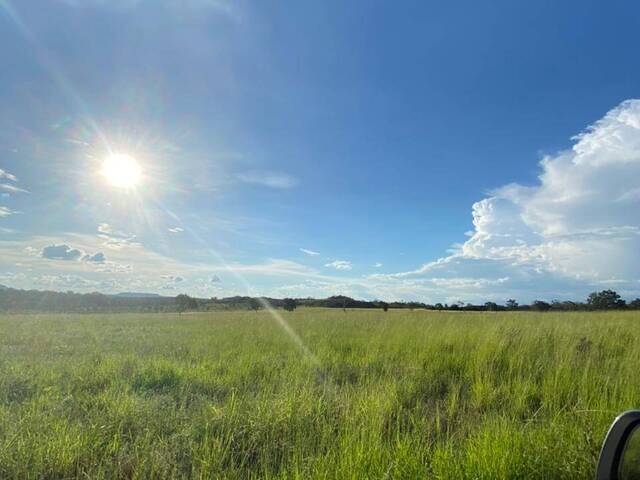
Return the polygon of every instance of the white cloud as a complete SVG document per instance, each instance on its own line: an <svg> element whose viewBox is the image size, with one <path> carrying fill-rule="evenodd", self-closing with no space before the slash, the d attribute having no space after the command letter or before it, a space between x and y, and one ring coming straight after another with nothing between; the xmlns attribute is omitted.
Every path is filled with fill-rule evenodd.
<svg viewBox="0 0 640 480"><path fill-rule="evenodd" d="M299 250L307 255L312 256L316 256L320 255L320 253L315 251L303 248L300 248Z"/></svg>
<svg viewBox="0 0 640 480"><path fill-rule="evenodd" d="M278 189L288 189L294 187L299 183L297 179L288 174L275 172L263 171L251 171L249 172L245 172L237 175L237 178L241 181L247 183L255 184Z"/></svg>
<svg viewBox="0 0 640 480"><path fill-rule="evenodd" d="M596 286L614 282L629 294L640 291L640 219L640 203L640 100L625 101L577 137L572 149L544 158L540 164L542 169L537 186L510 184L492 191L490 196L474 204L472 209L474 229L466 242L458 246L453 254L428 263L413 271L382 276L386 279L439 278L480 278L491 281L506 279L499 284L500 292L515 290L528 297L548 293L548 285L553 285L557 296L574 296Z"/></svg>
<svg viewBox="0 0 640 480"><path fill-rule="evenodd" d="M325 267L328 267L333 268L337 270L351 270L352 268L352 264L350 261L342 260L335 260L335 261L325 264Z"/></svg>
<svg viewBox="0 0 640 480"><path fill-rule="evenodd" d="M104 240L103 246L113 250L120 250L126 247L133 247L138 245L138 243L134 241L137 236L116 230L113 226L107 223L100 223L97 228L98 232L98 237Z"/></svg>
<svg viewBox="0 0 640 480"><path fill-rule="evenodd" d="M21 213L4 206L0 206L0 217L7 217L14 214Z"/></svg>
<svg viewBox="0 0 640 480"><path fill-rule="evenodd" d="M0 169L0 179L4 178L14 182L17 182L18 180L16 176L2 169Z"/></svg>
<svg viewBox="0 0 640 480"><path fill-rule="evenodd" d="M180 233L184 232L184 229L180 227L175 227L171 228L168 228L168 231L171 233Z"/></svg>
<svg viewBox="0 0 640 480"><path fill-rule="evenodd" d="M0 189L4 190L11 193L29 193L29 191L25 189L9 184L0 183Z"/></svg>
<svg viewBox="0 0 640 480"><path fill-rule="evenodd" d="M374 264L374 267L376 268L380 268L384 265L382 263L378 262Z"/></svg>

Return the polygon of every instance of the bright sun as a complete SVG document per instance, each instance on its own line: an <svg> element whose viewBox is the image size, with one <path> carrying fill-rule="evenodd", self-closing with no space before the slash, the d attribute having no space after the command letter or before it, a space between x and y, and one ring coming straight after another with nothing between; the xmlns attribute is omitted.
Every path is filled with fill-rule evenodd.
<svg viewBox="0 0 640 480"><path fill-rule="evenodd" d="M139 183L141 176L141 168L134 158L125 154L113 154L105 159L102 166L101 173L110 185L121 188L132 188Z"/></svg>

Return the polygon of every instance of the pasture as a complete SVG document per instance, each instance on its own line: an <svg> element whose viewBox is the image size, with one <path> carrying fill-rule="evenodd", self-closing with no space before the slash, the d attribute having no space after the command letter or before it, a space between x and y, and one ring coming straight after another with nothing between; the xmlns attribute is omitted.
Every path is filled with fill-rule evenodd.
<svg viewBox="0 0 640 480"><path fill-rule="evenodd" d="M301 309L280 314L302 341L300 346L266 311L189 314L47 315L0 315L0 478L159 478L402 479L425 478L448 479L579 479L592 478L600 446L608 426L619 411L640 406L640 312L582 313L475 313Z"/></svg>

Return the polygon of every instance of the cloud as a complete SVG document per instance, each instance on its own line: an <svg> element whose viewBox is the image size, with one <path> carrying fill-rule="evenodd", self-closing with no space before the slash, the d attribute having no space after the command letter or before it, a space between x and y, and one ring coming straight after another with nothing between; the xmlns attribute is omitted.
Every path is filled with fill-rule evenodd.
<svg viewBox="0 0 640 480"><path fill-rule="evenodd" d="M14 182L17 182L18 180L16 176L2 169L0 169L0 179L4 178Z"/></svg>
<svg viewBox="0 0 640 480"><path fill-rule="evenodd" d="M515 291L529 298L542 294L554 295L547 287L552 284L557 296L575 296L598 286L614 283L629 294L637 294L640 288L640 217L637 213L640 205L640 101L631 99L608 112L603 118L572 139L576 142L571 149L542 158L538 184L530 186L511 184L498 188L472 206L474 229L464 243L457 245L453 254L425 264L416 270L383 276L377 279L421 279L447 278L449 282L459 279L505 280L498 284L500 292ZM452 290L456 283L450 283L448 290Z"/></svg>
<svg viewBox="0 0 640 480"><path fill-rule="evenodd" d="M287 189L295 187L299 183L297 179L287 174L275 172L263 171L252 171L243 173L237 175L237 178L241 181L247 183L255 184L277 189Z"/></svg>
<svg viewBox="0 0 640 480"><path fill-rule="evenodd" d="M184 232L184 229L180 227L175 227L171 228L168 228L168 231L171 233L180 233Z"/></svg>
<svg viewBox="0 0 640 480"><path fill-rule="evenodd" d="M299 250L307 255L312 256L316 256L321 255L319 254L321 253L310 250L304 248L300 248Z"/></svg>
<svg viewBox="0 0 640 480"><path fill-rule="evenodd" d="M92 255L88 255L88 254L83 257L83 260L94 263L105 263L106 261L106 257L103 252L98 252Z"/></svg>
<svg viewBox="0 0 640 480"><path fill-rule="evenodd" d="M378 262L374 264L374 267L376 268L380 268L384 265L382 263Z"/></svg>
<svg viewBox="0 0 640 480"><path fill-rule="evenodd" d="M7 217L14 214L21 213L4 206L0 206L0 218L3 217Z"/></svg>
<svg viewBox="0 0 640 480"><path fill-rule="evenodd" d="M184 281L184 278L180 276L168 275L162 275L161 277L162 279L171 283L180 283Z"/></svg>
<svg viewBox="0 0 640 480"><path fill-rule="evenodd" d="M214 275L209 278L210 283L220 283L221 281L220 277L216 275Z"/></svg>
<svg viewBox="0 0 640 480"><path fill-rule="evenodd" d="M42 249L41 254L42 258L54 260L74 261L80 259L83 255L82 251L65 244L58 245L51 245L47 246Z"/></svg>
<svg viewBox="0 0 640 480"><path fill-rule="evenodd" d="M335 261L325 264L325 267L328 267L333 268L337 270L351 270L352 268L352 264L350 261L340 260L335 260Z"/></svg>
<svg viewBox="0 0 640 480"><path fill-rule="evenodd" d="M138 246L139 244L134 241L137 236L116 230L113 226L107 223L100 223L97 228L99 237L105 240L103 244L107 248L115 250L120 250L126 247Z"/></svg>
<svg viewBox="0 0 640 480"><path fill-rule="evenodd" d="M25 189L9 184L0 183L0 189L13 193L29 193L29 191Z"/></svg>
<svg viewBox="0 0 640 480"><path fill-rule="evenodd" d="M106 223L100 223L97 228L98 232L105 234L112 234L114 231L112 226Z"/></svg>

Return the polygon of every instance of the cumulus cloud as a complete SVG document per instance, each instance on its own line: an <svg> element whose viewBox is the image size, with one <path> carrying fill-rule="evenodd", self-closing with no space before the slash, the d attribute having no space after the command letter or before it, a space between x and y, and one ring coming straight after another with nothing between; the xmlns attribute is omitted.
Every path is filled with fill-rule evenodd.
<svg viewBox="0 0 640 480"><path fill-rule="evenodd" d="M300 248L299 250L307 255L312 256L316 256L320 255L320 253L315 251L303 248Z"/></svg>
<svg viewBox="0 0 640 480"><path fill-rule="evenodd" d="M243 173L237 175L237 178L241 181L247 183L255 184L277 189L288 189L294 187L298 184L298 180L290 175L283 173L264 171L252 171Z"/></svg>
<svg viewBox="0 0 640 480"><path fill-rule="evenodd" d="M351 270L352 268L352 264L350 261L342 260L335 260L335 261L325 264L326 267L335 268L333 269L340 270Z"/></svg>
<svg viewBox="0 0 640 480"><path fill-rule="evenodd" d="M92 255L85 255L83 258L85 261L95 263L105 263L106 261L106 257L103 252L98 252Z"/></svg>
<svg viewBox="0 0 640 480"><path fill-rule="evenodd" d="M510 184L497 189L473 205L472 212L474 229L452 255L428 263L413 271L384 276L398 279L421 278L479 278L492 280L505 279L501 284L503 291L510 286L534 294L544 289L542 282L555 285L557 292L575 292L614 282L629 292L640 291L640 217L638 213L640 201L640 100L630 100L609 111L603 118L572 139L576 142L571 149L542 158L538 184L531 186Z"/></svg>
<svg viewBox="0 0 640 480"><path fill-rule="evenodd" d="M53 260L73 261L78 260L83 256L83 252L79 249L73 248L68 245L64 244L60 244L58 245L51 245L47 246L42 249L41 254L42 258Z"/></svg>

